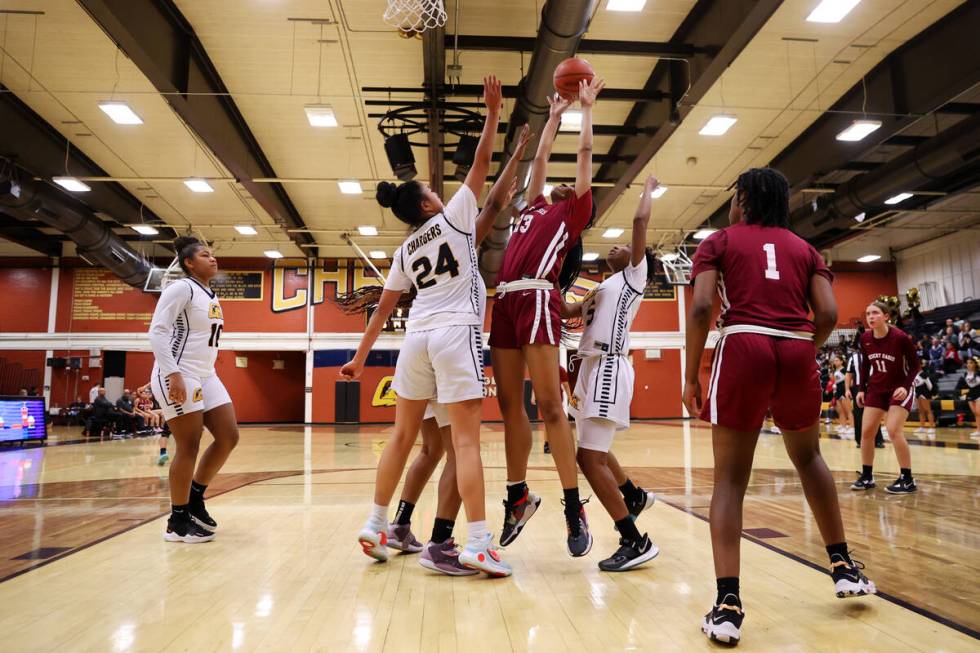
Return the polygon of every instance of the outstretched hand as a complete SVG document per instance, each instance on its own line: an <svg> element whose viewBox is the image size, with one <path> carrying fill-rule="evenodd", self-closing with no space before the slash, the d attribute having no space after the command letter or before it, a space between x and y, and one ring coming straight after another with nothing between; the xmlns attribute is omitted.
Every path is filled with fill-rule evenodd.
<svg viewBox="0 0 980 653"><path fill-rule="evenodd" d="M549 105L549 118L559 118L571 104L573 100L570 98L565 98L556 92L553 96L547 98Z"/></svg>
<svg viewBox="0 0 980 653"><path fill-rule="evenodd" d="M484 89L483 93L485 105L489 111L501 111L503 107L502 85L498 78L493 74L483 79Z"/></svg>
<svg viewBox="0 0 980 653"><path fill-rule="evenodd" d="M513 157L523 158L524 152L533 135L530 130L529 125L525 124L521 129L516 144Z"/></svg>
<svg viewBox="0 0 980 653"><path fill-rule="evenodd" d="M598 95L605 86L605 80L594 76L591 80L587 81L583 79L579 84L579 93L578 97L582 107L591 107L595 102Z"/></svg>
<svg viewBox="0 0 980 653"><path fill-rule="evenodd" d="M654 190L660 185L659 182L653 174L647 176L644 185L644 192L648 194Z"/></svg>

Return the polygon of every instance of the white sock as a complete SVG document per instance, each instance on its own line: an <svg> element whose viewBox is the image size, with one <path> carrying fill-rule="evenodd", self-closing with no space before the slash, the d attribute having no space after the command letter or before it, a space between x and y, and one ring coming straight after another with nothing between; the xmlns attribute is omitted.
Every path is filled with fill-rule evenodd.
<svg viewBox="0 0 980 653"><path fill-rule="evenodd" d="M508 487L514 486L522 484L526 482L525 480L520 480L522 481L509 482L509 480L506 484L507 488Z"/></svg>
<svg viewBox="0 0 980 653"><path fill-rule="evenodd" d="M468 527L469 532L468 539L468 545L481 546L488 532L486 520L481 521L473 521L469 522Z"/></svg>
<svg viewBox="0 0 980 653"><path fill-rule="evenodd" d="M388 523L388 506L373 504L372 509L372 513L366 524L366 527L370 527L375 530L386 530Z"/></svg>

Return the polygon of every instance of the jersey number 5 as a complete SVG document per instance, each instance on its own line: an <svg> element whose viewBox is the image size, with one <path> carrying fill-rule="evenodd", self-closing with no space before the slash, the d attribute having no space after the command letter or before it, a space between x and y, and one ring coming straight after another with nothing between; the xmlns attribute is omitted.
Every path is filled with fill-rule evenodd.
<svg viewBox="0 0 980 653"><path fill-rule="evenodd" d="M459 275L459 264L447 242L443 243L440 247L438 251L437 259L434 271L435 275L440 275L448 272L452 278ZM413 271L417 273L416 280L416 285L419 290L434 286L437 282L437 278L426 279L433 271L432 263L428 257L422 257L413 262L412 267Z"/></svg>
<svg viewBox="0 0 980 653"><path fill-rule="evenodd" d="M779 280L780 276L776 264L776 249L774 243L767 243L763 245L763 249L766 254L767 262L767 266L765 270L765 279Z"/></svg>

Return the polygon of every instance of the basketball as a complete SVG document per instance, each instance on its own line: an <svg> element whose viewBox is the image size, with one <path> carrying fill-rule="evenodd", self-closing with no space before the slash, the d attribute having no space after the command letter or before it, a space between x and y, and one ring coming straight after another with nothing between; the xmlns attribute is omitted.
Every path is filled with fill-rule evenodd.
<svg viewBox="0 0 980 653"><path fill-rule="evenodd" d="M554 74L554 86L556 90L562 97L574 99L578 94L579 85L582 80L591 81L595 74L593 68L586 60L575 57L571 57L562 61L556 68Z"/></svg>

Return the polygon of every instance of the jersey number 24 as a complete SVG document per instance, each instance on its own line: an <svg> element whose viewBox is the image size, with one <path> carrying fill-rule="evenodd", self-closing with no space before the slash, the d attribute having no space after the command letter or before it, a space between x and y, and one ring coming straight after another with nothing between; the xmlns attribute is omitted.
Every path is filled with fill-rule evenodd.
<svg viewBox="0 0 980 653"><path fill-rule="evenodd" d="M423 257L415 260L412 265L413 271L417 273L416 280L416 285L419 290L434 286L437 282L436 278L425 279L431 274L440 275L448 272L452 278L459 275L459 265L448 243L442 243L438 251L436 264L434 270L429 257Z"/></svg>

